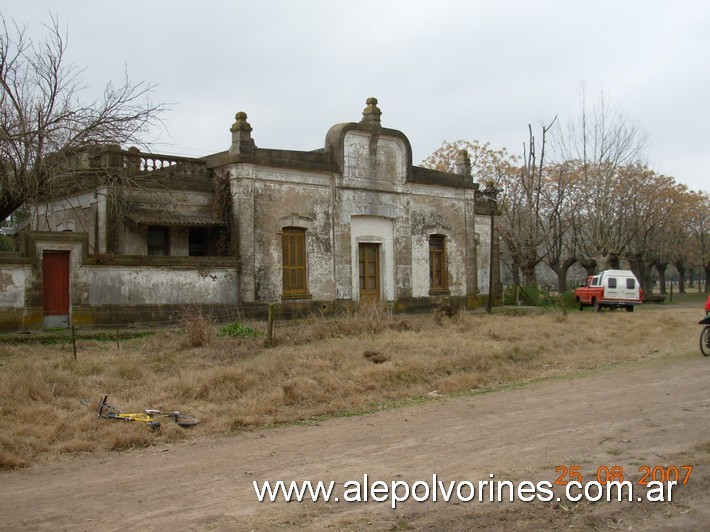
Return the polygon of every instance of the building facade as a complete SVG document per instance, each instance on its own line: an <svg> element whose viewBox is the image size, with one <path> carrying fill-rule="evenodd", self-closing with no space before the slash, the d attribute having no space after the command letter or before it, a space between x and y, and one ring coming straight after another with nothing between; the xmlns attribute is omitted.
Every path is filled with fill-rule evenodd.
<svg viewBox="0 0 710 532"><path fill-rule="evenodd" d="M246 113L236 114L229 150L198 159L167 156L105 146L66 157L65 170L75 184L64 194L38 206L30 230L18 235L20 251L0 256L0 326L5 329L24 329L76 323L103 325L169 320L189 308L219 315L227 308L242 315L259 315L271 303L284 315L332 311L366 302L383 303L400 312L427 309L443 303L468 308L479 306L488 294L489 264L497 264L497 248L491 261L491 203L472 178L468 156L460 152L455 174L413 166L410 142L402 132L382 127L377 99L369 98L360 121L335 125L327 132L324 148L310 152L257 148ZM494 268L494 287L498 278L498 268Z"/></svg>

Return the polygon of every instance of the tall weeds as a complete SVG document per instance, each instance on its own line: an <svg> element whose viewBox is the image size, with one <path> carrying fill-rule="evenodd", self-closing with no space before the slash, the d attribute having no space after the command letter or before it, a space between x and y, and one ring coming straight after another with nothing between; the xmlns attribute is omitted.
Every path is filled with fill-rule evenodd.
<svg viewBox="0 0 710 532"><path fill-rule="evenodd" d="M359 310L340 318L313 317L299 321L276 323L276 345L267 349L261 336L217 337L214 324L202 320L192 329L162 331L151 336L123 341L119 348L113 342L81 341L76 362L67 346L0 344L0 468L17 468L65 454L138 447L198 435L210 435L342 414L372 411L389 404L488 389L514 382L565 374L631 359L695 353L695 310L669 308L657 311L626 313L572 313L563 321L556 312L530 316L477 315L462 312L415 316L392 315L385 307ZM188 431L167 425L157 433L143 425L95 418L97 401L107 392L111 402L130 412L150 408L181 410L201 418L203 423ZM266 324L251 321L244 326L263 331Z"/></svg>
<svg viewBox="0 0 710 532"><path fill-rule="evenodd" d="M203 314L200 310L186 313L181 320L185 328L187 339L192 347L201 347L209 344L214 336L214 323L210 316Z"/></svg>

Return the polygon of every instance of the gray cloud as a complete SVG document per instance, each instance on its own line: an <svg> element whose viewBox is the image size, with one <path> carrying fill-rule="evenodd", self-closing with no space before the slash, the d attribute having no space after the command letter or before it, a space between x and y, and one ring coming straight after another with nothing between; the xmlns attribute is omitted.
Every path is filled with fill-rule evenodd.
<svg viewBox="0 0 710 532"><path fill-rule="evenodd" d="M415 163L425 158L445 140L477 139L519 154L527 137L527 124L538 126L558 115L562 121L578 112L578 87L584 81L590 100L603 90L626 116L638 122L649 135L648 163L654 168L695 189L708 189L710 118L706 97L710 81L707 59L710 48L710 4L704 1L534 1L416 1L406 0L343 2L332 0L217 1L195 2L157 0L114 3L82 0L20 2L0 0L0 7L6 19L29 24L32 33L39 33L51 9L69 33L69 59L78 66L87 67L82 78L95 90L111 79L120 79L126 66L132 80L158 84L152 99L173 103L156 151L195 156L226 149L230 141L229 128L237 111L247 111L258 146L290 149L315 149L322 146L327 129L334 123L359 120L367 96L378 96L384 126L402 130L412 142Z"/></svg>

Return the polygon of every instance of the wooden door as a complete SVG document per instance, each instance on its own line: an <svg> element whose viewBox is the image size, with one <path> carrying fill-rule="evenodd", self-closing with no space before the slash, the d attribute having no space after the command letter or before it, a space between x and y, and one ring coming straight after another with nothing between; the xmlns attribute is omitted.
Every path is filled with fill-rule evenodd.
<svg viewBox="0 0 710 532"><path fill-rule="evenodd" d="M69 278L69 259L70 255L68 251L44 251L43 256L43 309L45 317L45 326L68 326L68 320L70 303Z"/></svg>
<svg viewBox="0 0 710 532"><path fill-rule="evenodd" d="M359 267L360 289L360 302L379 301L380 297L380 277L379 254L379 244L361 243L359 246Z"/></svg>

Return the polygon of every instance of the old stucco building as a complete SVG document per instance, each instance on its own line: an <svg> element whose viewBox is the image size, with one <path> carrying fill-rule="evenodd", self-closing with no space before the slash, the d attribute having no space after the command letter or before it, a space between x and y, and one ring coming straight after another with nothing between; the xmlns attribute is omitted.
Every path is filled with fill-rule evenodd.
<svg viewBox="0 0 710 532"><path fill-rule="evenodd" d="M324 148L307 152L257 148L246 113L237 113L229 150L199 159L165 156L105 146L70 156L65 167L77 184L60 198L39 206L31 229L18 235L20 251L0 256L0 325L6 330L70 324L124 324L172 319L191 308L222 316L225 310L242 315L261 314L268 303L275 303L282 315L312 311L326 312L365 301L380 301L399 311L430 308L443 302L468 308L479 306L488 292L491 204L474 181L466 153L460 153L455 174L413 166L410 142L401 131L382 127L377 100L370 98L359 122L337 124L327 132Z"/></svg>

